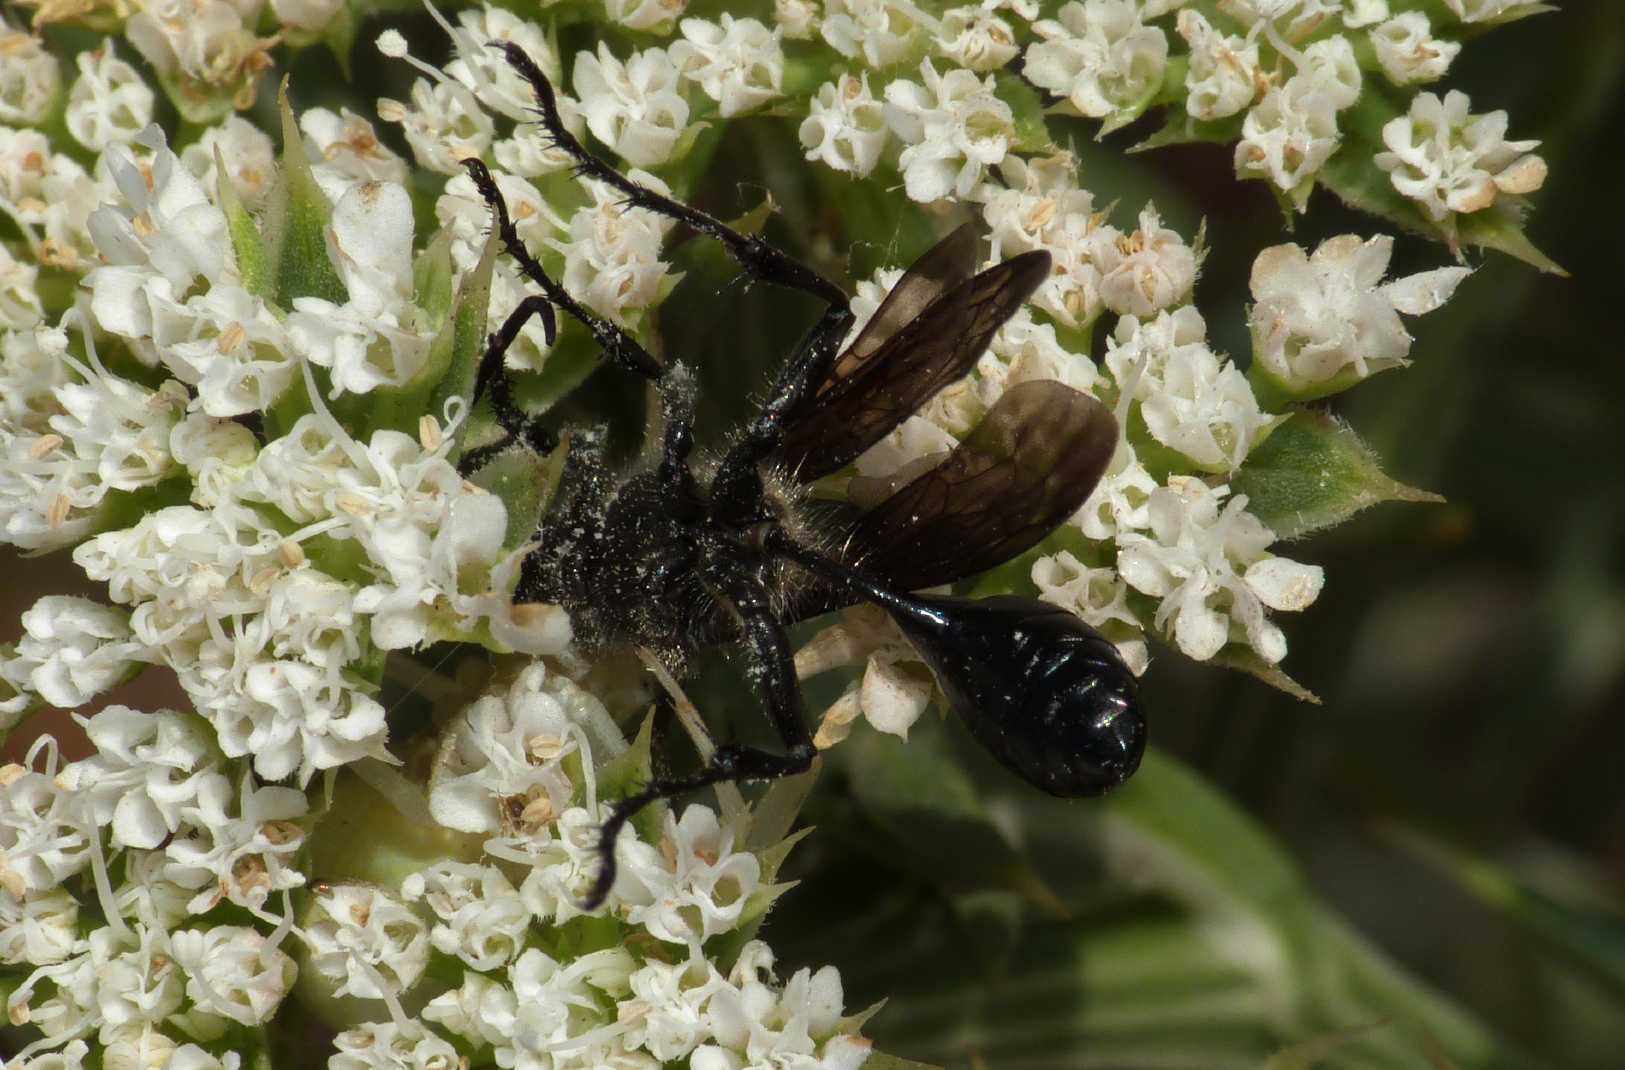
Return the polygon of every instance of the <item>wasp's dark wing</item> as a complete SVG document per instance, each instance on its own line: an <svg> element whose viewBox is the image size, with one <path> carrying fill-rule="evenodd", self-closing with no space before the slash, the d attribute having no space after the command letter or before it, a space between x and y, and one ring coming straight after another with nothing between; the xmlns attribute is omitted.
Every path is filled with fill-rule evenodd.
<svg viewBox="0 0 1625 1070"><path fill-rule="evenodd" d="M1003 563L1031 548L1081 507L1109 465L1117 444L1117 425L1110 411L1096 400L1056 381L1028 381L1009 388L974 431L937 466L909 483L854 523L848 544L851 562L896 590L912 590L955 581Z"/></svg>
<svg viewBox="0 0 1625 1070"><path fill-rule="evenodd" d="M970 278L976 265L978 241L976 227L966 222L918 258L902 275L856 338L836 360L827 379L816 388L818 394L853 374L866 362L899 330L914 320L945 292Z"/></svg>
<svg viewBox="0 0 1625 1070"><path fill-rule="evenodd" d="M966 375L987 347L995 332L1021 305L1050 272L1049 254L1036 250L1001 263L938 295L925 309L885 339L863 360L847 362L847 374L830 378L806 405L787 418L784 439L774 459L807 482L843 467L911 415L940 390ZM918 295L903 299L904 306L918 303Z"/></svg>

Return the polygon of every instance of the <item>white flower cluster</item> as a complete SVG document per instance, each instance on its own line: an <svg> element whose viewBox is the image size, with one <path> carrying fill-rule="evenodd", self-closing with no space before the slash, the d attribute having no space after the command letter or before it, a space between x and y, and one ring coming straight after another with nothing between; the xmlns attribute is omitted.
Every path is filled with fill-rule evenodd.
<svg viewBox="0 0 1625 1070"><path fill-rule="evenodd" d="M706 944L759 918L783 890L759 855L740 849L750 813L727 820L697 804L655 820L652 842L628 827L616 846L622 871L599 915L623 931L609 949L557 958L536 946L536 932L571 920L597 871L597 828L609 809L597 801L597 779L627 745L596 697L534 662L508 688L471 705L449 731L429 792L428 811L450 830L488 834L481 861L437 861L390 887L356 882L315 883L307 908L296 918L286 892L308 885L309 839L327 815L300 790L260 783L246 759L224 759L206 722L187 714L112 706L82 722L96 753L58 770L54 741L44 736L22 764L0 768L0 972L14 971L6 1011L32 1038L8 1065L42 1068L86 1055L92 1039L109 1060L127 1049L147 1053L146 1067L237 1069L236 1053L221 1050L228 1026L268 1024L303 970L324 993L377 1006L381 1019L340 1032L329 1066L450 1068L470 1049L504 1066L647 1068L691 1056L695 1065L739 1068L766 1065L857 1070L869 1053L859 1017L843 1017L841 983L835 969L801 970L780 987L768 946L752 940L723 973ZM401 1005L438 956L463 979L410 1018ZM94 617L88 607L58 606L85 630L124 635L121 620ZM222 924L207 915L228 900L264 927Z"/></svg>
<svg viewBox="0 0 1625 1070"><path fill-rule="evenodd" d="M949 10L939 19L897 0L843 0L827 5L819 31L832 49L874 71L844 71L815 91L800 131L807 158L862 178L891 153L915 200L986 200L998 194L977 187L1019 144L1010 98L977 77L1022 56L1024 77L1062 102L1061 110L1103 121L1102 135L1133 121L1154 105L1178 101L1161 139L1234 140L1237 175L1265 179L1302 210L1320 172L1345 143L1339 116L1360 98L1366 75L1378 74L1399 88L1438 81L1462 47L1458 39L1437 35L1426 13L1390 11L1387 0L1342 4L1321 0L1227 0L1208 13L1180 0L1070 0L1044 20L1025 6L992 2ZM1450 213L1482 212L1500 194L1530 194L1545 180L1544 163L1528 153L1535 142L1506 142L1506 114L1469 115L1466 97L1453 91L1442 104L1431 92L1413 96L1408 115L1389 121L1381 135L1389 151L1374 155L1369 165L1391 173L1394 188L1440 222ZM1454 3L1450 11L1464 23L1506 19L1535 8L1528 3ZM804 36L799 7L780 4L780 29L788 36ZM926 51L949 62L946 73L926 58L917 83L905 71Z"/></svg>

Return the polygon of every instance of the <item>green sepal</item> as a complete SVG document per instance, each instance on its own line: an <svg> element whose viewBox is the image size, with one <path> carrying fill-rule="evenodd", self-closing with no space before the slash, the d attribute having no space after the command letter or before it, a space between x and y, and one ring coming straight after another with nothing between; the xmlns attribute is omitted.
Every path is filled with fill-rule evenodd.
<svg viewBox="0 0 1625 1070"><path fill-rule="evenodd" d="M242 202L234 184L230 181L220 145L216 144L214 151L217 180L217 199L225 218L241 283L245 290L263 299L270 299L273 295L273 274L271 261L257 223Z"/></svg>
<svg viewBox="0 0 1625 1070"><path fill-rule="evenodd" d="M284 143L278 179L267 199L263 217L266 256L274 268L274 300L279 307L289 309L296 297L314 296L340 305L349 299L346 287L330 261L325 239L333 208L315 180L288 97L288 82L285 77L277 95Z"/></svg>
<svg viewBox="0 0 1625 1070"><path fill-rule="evenodd" d="M1135 153L1170 146L1193 144L1232 144L1240 138L1243 114L1220 120L1206 121L1197 119L1189 114L1182 103L1174 103L1167 106L1162 127L1126 151Z"/></svg>
<svg viewBox="0 0 1625 1070"><path fill-rule="evenodd" d="M1251 648L1242 644L1232 643L1225 646L1210 660L1211 664L1243 672L1300 701L1315 705L1322 705L1321 698L1294 679L1277 665L1267 662Z"/></svg>
<svg viewBox="0 0 1625 1070"><path fill-rule="evenodd" d="M871 1052L862 1065L868 1070L943 1070L938 1065L910 1060L882 1052Z"/></svg>
<svg viewBox="0 0 1625 1070"><path fill-rule="evenodd" d="M505 450L469 476L469 481L502 499L507 515L507 527L503 546L512 551L527 542L535 533L556 489L568 456L570 442L567 434L557 448L543 457L519 445Z"/></svg>
<svg viewBox="0 0 1625 1070"><path fill-rule="evenodd" d="M154 71L157 81L184 122L199 126L210 126L218 123L236 111L235 99L243 87L241 83L222 86L213 86L177 72Z"/></svg>
<svg viewBox="0 0 1625 1070"><path fill-rule="evenodd" d="M652 734L654 712L652 707L643 720L635 737L625 751L599 768L597 784L599 798L604 801L625 798L643 789L652 778ZM647 843L658 844L662 834L662 827L667 806L662 799L641 809L631 820L637 835Z"/></svg>
<svg viewBox="0 0 1625 1070"><path fill-rule="evenodd" d="M1403 113L1397 102L1377 89L1368 88L1339 119L1344 133L1344 143L1315 176L1317 181L1351 207L1378 217L1407 230L1444 243L1458 256L1463 245L1493 249L1520 259L1545 272L1566 275L1564 269L1533 245L1522 230L1528 203L1526 197L1501 196L1491 208L1467 215L1453 214L1442 221L1434 221L1394 187L1390 175L1373 164L1374 155L1387 149L1382 140L1382 127Z"/></svg>
<svg viewBox="0 0 1625 1070"><path fill-rule="evenodd" d="M1314 410L1300 409L1254 450L1230 479L1231 490L1248 496L1248 509L1282 539L1292 539L1338 524L1365 508L1387 501L1442 502L1442 497L1395 481L1382 471L1377 458L1348 426L1334 417Z"/></svg>
<svg viewBox="0 0 1625 1070"><path fill-rule="evenodd" d="M1030 153L1046 153L1054 151L1055 145L1045 118L1045 106L1041 96L1033 86L1012 73L1002 70L995 75L995 95L1010 107L1014 121L1014 134L1010 148L1011 152Z"/></svg>

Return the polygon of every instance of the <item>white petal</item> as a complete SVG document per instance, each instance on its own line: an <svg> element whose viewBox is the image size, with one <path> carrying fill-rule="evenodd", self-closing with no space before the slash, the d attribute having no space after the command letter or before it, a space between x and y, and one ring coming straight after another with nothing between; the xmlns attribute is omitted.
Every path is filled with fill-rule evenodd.
<svg viewBox="0 0 1625 1070"><path fill-rule="evenodd" d="M1303 564L1279 557L1268 557L1248 567L1243 578L1248 586L1264 604L1277 611L1297 611L1306 608L1316 600L1324 583L1324 572L1320 566Z"/></svg>

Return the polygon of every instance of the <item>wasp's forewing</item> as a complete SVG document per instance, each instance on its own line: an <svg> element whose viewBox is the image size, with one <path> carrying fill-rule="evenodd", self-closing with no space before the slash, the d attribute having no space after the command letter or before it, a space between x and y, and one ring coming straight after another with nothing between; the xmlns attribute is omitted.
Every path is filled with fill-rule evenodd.
<svg viewBox="0 0 1625 1070"><path fill-rule="evenodd" d="M955 286L945 288L963 261L969 237L962 229L940 243L904 276L875 317L884 319L873 335L867 328L855 344L834 362L829 378L818 386L810 401L789 417L776 460L803 481L811 481L845 466L903 421L940 390L967 374L987 347L997 329L1014 313L1050 272L1050 256L1042 250L1026 253L994 266ZM925 308L900 326L894 326L921 304Z"/></svg>
<svg viewBox="0 0 1625 1070"><path fill-rule="evenodd" d="M965 578L1012 559L1038 543L1082 506L1110 463L1117 444L1117 423L1106 406L1058 381L1027 381L1008 388L972 433L938 465L907 484L855 523L848 544L853 564L897 590L915 590Z"/></svg>

